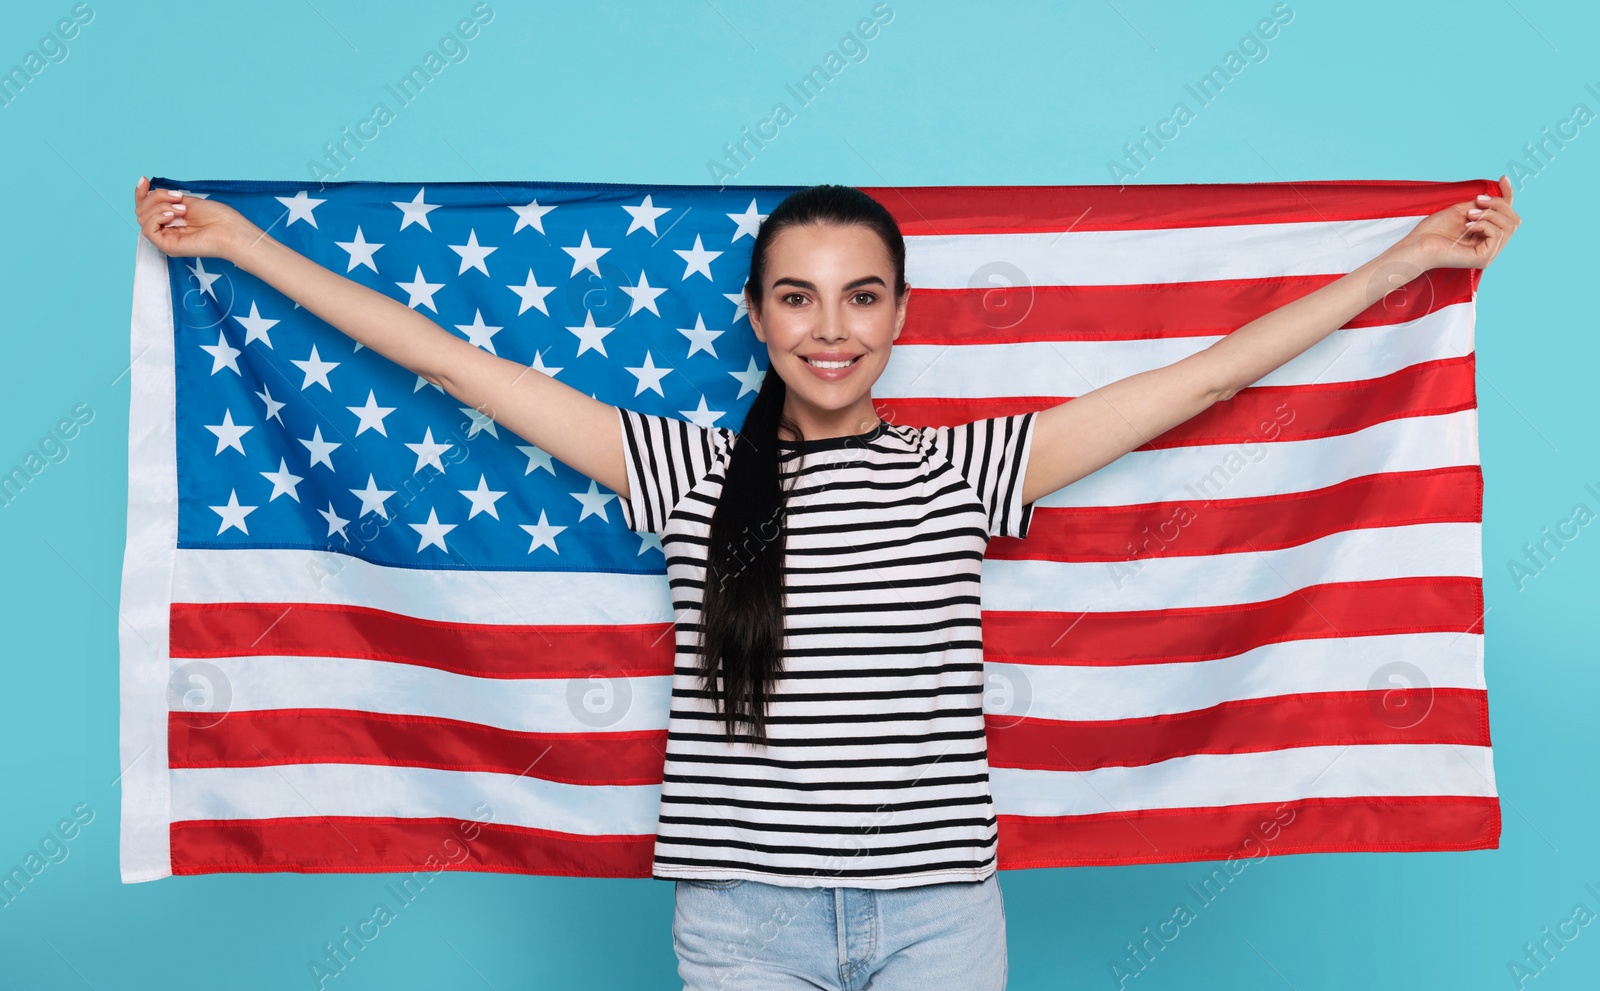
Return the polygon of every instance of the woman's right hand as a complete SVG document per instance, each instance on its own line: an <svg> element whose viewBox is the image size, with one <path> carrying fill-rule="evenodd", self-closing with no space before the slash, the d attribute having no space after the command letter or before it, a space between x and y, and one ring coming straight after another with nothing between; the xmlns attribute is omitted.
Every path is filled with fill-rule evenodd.
<svg viewBox="0 0 1600 991"><path fill-rule="evenodd" d="M148 177L141 177L135 192L136 213L142 234L167 256L231 258L233 252L262 235L259 229L230 206L210 198L185 197L177 190L151 188Z"/></svg>

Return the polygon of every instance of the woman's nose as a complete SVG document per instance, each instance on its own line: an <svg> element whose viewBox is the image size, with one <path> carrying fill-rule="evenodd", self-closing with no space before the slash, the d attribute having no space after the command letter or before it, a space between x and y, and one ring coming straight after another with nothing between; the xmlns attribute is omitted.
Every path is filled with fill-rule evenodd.
<svg viewBox="0 0 1600 991"><path fill-rule="evenodd" d="M829 341L836 341L845 336L845 329L843 316L836 307L823 307L817 329L817 336Z"/></svg>

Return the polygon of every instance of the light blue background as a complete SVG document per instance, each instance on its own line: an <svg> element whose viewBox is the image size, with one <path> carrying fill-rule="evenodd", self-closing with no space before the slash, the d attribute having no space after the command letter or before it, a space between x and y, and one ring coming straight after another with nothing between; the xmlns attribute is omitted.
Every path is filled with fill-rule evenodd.
<svg viewBox="0 0 1600 991"><path fill-rule="evenodd" d="M69 850L0 915L0 988L312 988L306 962L380 900L388 876L208 876L125 886L118 881L117 613L125 515L128 378L128 326L135 241L130 191L140 175L292 180L397 80L473 7L471 1L116 4L91 0L96 18L0 115L6 317L0 339L0 468L21 460L80 401L97 412L69 449L0 514L5 678L0 706L0 868L10 869L78 802L97 813ZM1600 745L1594 605L1600 530L1585 530L1519 591L1505 564L1582 501L1600 511L1596 402L1595 223L1600 127L1588 126L1517 191L1524 229L1483 278L1478 314L1488 681L1504 830L1501 849L1465 853L1283 856L1252 865L1128 986L1155 989L1515 988L1507 963L1583 903L1600 913L1595 757ZM1158 119L1272 7L1271 1L933 4L891 0L895 19L734 181L738 183L1063 184L1111 182L1106 161ZM709 183L707 162L761 118L872 6L871 0L777 5L727 0L589 5L492 3L495 20L339 177L384 180L521 179ZM1417 4L1291 2L1295 19L1136 179L1140 182L1495 178L1580 101L1600 113L1600 21L1594 5L1543 0ZM672 886L656 881L442 874L330 987L677 988L670 938ZM1114 988L1109 966L1216 864L1191 864L1004 872L1014 988ZM19 0L0 7L0 69L22 59L73 4ZM1591 989L1600 975L1600 926L1585 927L1528 987Z"/></svg>

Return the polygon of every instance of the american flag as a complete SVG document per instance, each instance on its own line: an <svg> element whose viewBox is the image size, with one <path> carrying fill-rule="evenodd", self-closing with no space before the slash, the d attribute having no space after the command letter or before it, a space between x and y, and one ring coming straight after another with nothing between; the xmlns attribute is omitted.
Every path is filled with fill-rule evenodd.
<svg viewBox="0 0 1600 991"><path fill-rule="evenodd" d="M168 258L140 238L133 299L128 528L121 605L122 879L219 872L462 870L649 877L668 713L672 611L659 539L627 530L615 494L320 320L256 278L218 259ZM1482 502L1473 365L1475 270L1434 270L1407 282L1279 371L1095 473L1040 500L1027 539L993 538L985 567L986 719L1001 868L1211 860L1276 853L1492 849L1500 836L1483 675ZM911 312L873 396L883 419L925 426L1040 409L1182 356L1367 262L1431 212L1497 187L1476 179L1204 185L866 188L896 216L907 238ZM481 347L617 405L737 429L767 365L740 300L758 224L793 188L554 183L174 181L151 183L221 200L319 264L397 299Z"/></svg>

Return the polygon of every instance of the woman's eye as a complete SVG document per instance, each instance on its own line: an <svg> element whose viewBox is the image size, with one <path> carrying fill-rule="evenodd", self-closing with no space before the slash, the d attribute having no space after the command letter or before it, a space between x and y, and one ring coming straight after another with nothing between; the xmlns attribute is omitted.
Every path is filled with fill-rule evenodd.
<svg viewBox="0 0 1600 991"><path fill-rule="evenodd" d="M868 305L876 300L876 295L870 292L863 291L855 295L855 297L858 301L865 297L866 302L862 305Z"/></svg>
<svg viewBox="0 0 1600 991"><path fill-rule="evenodd" d="M791 305L797 305L792 301L797 300L803 301L804 299L803 295L798 293L789 293L784 297L786 302L790 302Z"/></svg>

